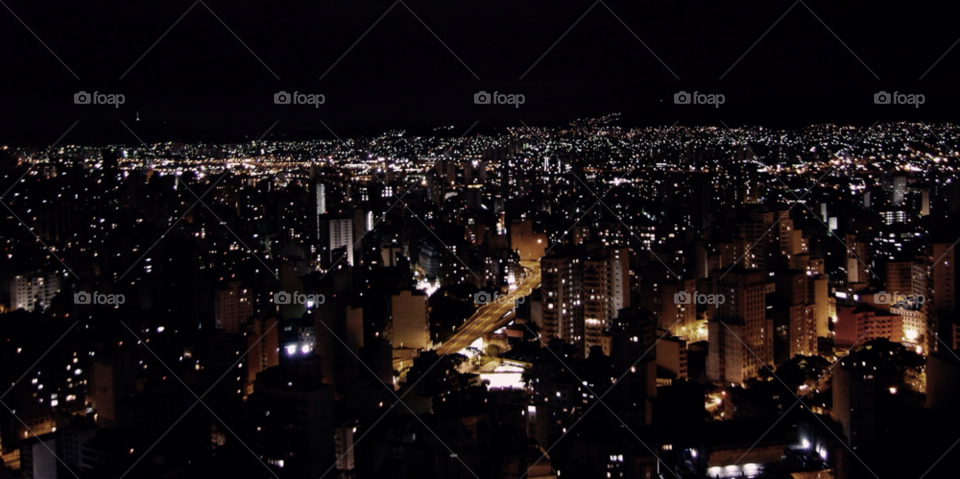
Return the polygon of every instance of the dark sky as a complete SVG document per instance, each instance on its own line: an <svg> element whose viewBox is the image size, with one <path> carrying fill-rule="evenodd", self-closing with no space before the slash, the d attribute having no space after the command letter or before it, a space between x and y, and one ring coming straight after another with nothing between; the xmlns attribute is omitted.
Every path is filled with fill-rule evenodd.
<svg viewBox="0 0 960 479"><path fill-rule="evenodd" d="M870 124L878 120L957 121L960 48L949 52L933 69L929 69L960 38L959 7L952 2L702 1L471 1L373 0L367 1L213 0L115 1L3 0L9 9L0 7L0 64L4 75L0 97L0 141L52 143L76 121L80 121L65 141L137 141L119 122L124 120L145 142L239 139L246 135L259 136L278 120L273 137L332 137L321 121L341 136L376 132L389 127L419 128L453 124L462 131L479 119L481 129L501 126L561 124L578 117L624 111L627 124L742 125L796 126L814 122ZM879 90L924 94L926 103L918 108L902 105L873 105L873 94ZM681 90L724 94L724 106L673 105L673 94ZM474 105L473 94L479 90L524 94L524 106ZM273 104L275 91L325 94L326 103L319 107ZM73 94L80 91L124 94L123 106L74 105Z"/></svg>

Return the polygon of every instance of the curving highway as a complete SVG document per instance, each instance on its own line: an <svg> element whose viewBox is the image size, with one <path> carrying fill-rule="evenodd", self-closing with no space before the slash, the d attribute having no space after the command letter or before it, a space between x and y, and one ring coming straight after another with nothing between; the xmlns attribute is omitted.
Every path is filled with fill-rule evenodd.
<svg viewBox="0 0 960 479"><path fill-rule="evenodd" d="M494 301L481 307L459 327L453 336L436 349L439 355L453 354L467 347L484 334L498 329L512 320L512 316L508 318L503 317L513 309L513 301L506 301L500 302ZM518 297L524 297L530 295L535 288L540 284L541 278L540 263L536 261L521 261L521 265L528 270L527 276L510 295Z"/></svg>

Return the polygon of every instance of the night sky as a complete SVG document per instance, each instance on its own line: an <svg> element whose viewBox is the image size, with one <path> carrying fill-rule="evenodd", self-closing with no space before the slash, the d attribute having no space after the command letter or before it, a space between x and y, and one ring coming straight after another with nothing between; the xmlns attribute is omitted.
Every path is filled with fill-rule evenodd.
<svg viewBox="0 0 960 479"><path fill-rule="evenodd" d="M78 120L65 142L138 142L120 123L122 119L144 142L241 140L259 137L273 125L269 138L327 138L378 133L390 127L422 132L444 124L454 126L450 134L460 134L478 120L477 132L508 126L564 124L576 118L623 111L623 125L765 125L788 128L823 122L869 126L877 121L957 122L960 48L949 50L960 38L959 7L942 2L871 2L779 1L713 2L543 1L537 0L440 2L377 0L360 2L175 0L126 2L4 1L0 13L0 59L4 83L0 93L0 142L51 144ZM324 94L326 102L318 108L304 105L274 105L273 94L279 91ZM673 104L675 92L723 93L726 103L720 107ZM880 91L924 94L923 106L874 105L873 94ZM482 91L525 95L523 106L474 105L473 94ZM74 105L73 94L80 91L124 94L125 105Z"/></svg>

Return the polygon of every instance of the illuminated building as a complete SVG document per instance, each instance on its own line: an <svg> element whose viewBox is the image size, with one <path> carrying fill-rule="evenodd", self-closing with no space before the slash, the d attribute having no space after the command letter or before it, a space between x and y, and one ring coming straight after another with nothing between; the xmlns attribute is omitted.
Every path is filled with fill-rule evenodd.
<svg viewBox="0 0 960 479"><path fill-rule="evenodd" d="M242 287L241 282L237 281L230 281L226 288L215 291L214 302L214 308L216 327L230 333L239 333L241 326L253 313L252 293L247 289Z"/></svg>
<svg viewBox="0 0 960 479"><path fill-rule="evenodd" d="M334 436L335 454L337 459L336 468L341 479L353 477L356 466L355 459L355 453L356 435L359 422L355 419L343 419L335 422Z"/></svg>
<svg viewBox="0 0 960 479"><path fill-rule="evenodd" d="M781 336L782 328L785 329L788 346L783 352L787 355L777 360L786 360L798 355L814 355L817 351L817 319L815 315L816 303L812 302L809 293L810 280L805 272L800 270L786 270L776 274L776 291L775 298L782 307L776 309L775 323L778 337Z"/></svg>
<svg viewBox="0 0 960 479"><path fill-rule="evenodd" d="M18 275L14 277L10 285L11 310L24 309L31 312L39 306L41 310L48 308L53 298L60 290L61 283L58 275L52 273L48 274L36 273L29 275Z"/></svg>
<svg viewBox="0 0 960 479"><path fill-rule="evenodd" d="M659 328L667 329L673 335L685 338L690 338L696 336L697 327L697 306L693 303L679 303L675 300L677 293L684 293L691 296L697 292L697 283L696 279L676 280L663 273L658 279L643 279L640 284L640 292L641 306L655 313L660 320Z"/></svg>
<svg viewBox="0 0 960 479"><path fill-rule="evenodd" d="M773 365L773 321L766 318L766 274L762 271L735 268L721 277L722 272L713 276L714 293L724 295L724 303L717 305L716 318L708 323L709 352L707 360L707 376L710 380L738 384L755 375L761 367Z"/></svg>
<svg viewBox="0 0 960 479"><path fill-rule="evenodd" d="M629 253L627 249L604 249L593 251L579 249L555 251L555 255L542 258L542 297L543 335L547 338L559 338L580 348L584 356L588 353L590 347L600 345L600 335L608 326L619 310L630 306L629 283Z"/></svg>
<svg viewBox="0 0 960 479"><path fill-rule="evenodd" d="M883 264L883 275L885 291L889 293L897 293L903 295L923 295L927 293L927 269L922 263L911 261L885 261Z"/></svg>
<svg viewBox="0 0 960 479"><path fill-rule="evenodd" d="M663 377L660 373L661 371L667 373L669 379L686 379L688 375L687 342L680 338L675 336L664 336L665 331L659 330L656 335L663 338L656 343L656 363L658 370L658 378Z"/></svg>
<svg viewBox="0 0 960 479"><path fill-rule="evenodd" d="M329 261L329 264L340 264L355 265L354 258L354 249L355 241L354 237L353 218L348 218L332 219L321 217L320 222L320 229L321 247L324 253L323 261ZM341 262L337 261L343 256L345 256Z"/></svg>

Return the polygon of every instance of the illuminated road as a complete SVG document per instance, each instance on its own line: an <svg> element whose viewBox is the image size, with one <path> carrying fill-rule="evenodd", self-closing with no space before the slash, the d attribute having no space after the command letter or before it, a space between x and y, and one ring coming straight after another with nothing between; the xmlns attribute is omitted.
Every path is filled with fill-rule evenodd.
<svg viewBox="0 0 960 479"><path fill-rule="evenodd" d="M494 331L509 322L513 318L502 318L513 308L513 303L509 301L499 302L494 301L478 309L464 324L460 326L452 337L435 350L442 355L455 353L467 347L484 334L488 332ZM538 261L521 261L521 265L528 270L526 278L511 295L518 297L528 296L540 284L541 276L540 265Z"/></svg>

